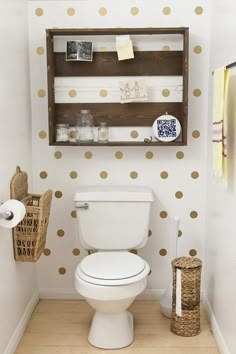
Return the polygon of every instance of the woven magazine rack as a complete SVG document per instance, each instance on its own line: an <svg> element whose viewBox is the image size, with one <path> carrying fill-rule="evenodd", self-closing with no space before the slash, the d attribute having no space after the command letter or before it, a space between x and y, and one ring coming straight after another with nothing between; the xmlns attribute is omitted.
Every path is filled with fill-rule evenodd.
<svg viewBox="0 0 236 354"><path fill-rule="evenodd" d="M44 250L46 241L47 227L48 227L52 195L52 190L47 191L41 195L28 193L28 177L26 172L22 171L18 165L15 174L12 178L10 186L11 196L12 199L16 199L24 203L26 208L26 213L24 218L17 226L13 228L14 256L16 261L31 262L36 262Z"/></svg>
<svg viewBox="0 0 236 354"><path fill-rule="evenodd" d="M185 257L175 258L172 262L173 282L172 312L171 323L171 331L176 334L180 336L185 336L187 337L194 336L200 333L200 295L201 273L202 263L200 259L196 258ZM177 269L181 269L181 317L176 312L176 289Z"/></svg>

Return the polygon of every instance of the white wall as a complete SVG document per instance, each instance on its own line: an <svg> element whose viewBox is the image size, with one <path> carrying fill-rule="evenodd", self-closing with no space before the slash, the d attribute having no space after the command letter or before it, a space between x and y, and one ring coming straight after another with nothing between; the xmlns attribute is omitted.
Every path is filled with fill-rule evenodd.
<svg viewBox="0 0 236 354"><path fill-rule="evenodd" d="M0 155L1 159L0 174L0 201L5 202L10 196L10 180L15 171L16 165L20 165L22 169L31 172L31 125L29 91L29 75L28 58L27 35L27 4L26 0L12 0L10 1L0 1L0 8L1 51L0 60L0 130L1 134L0 143ZM27 307L36 291L36 272L35 265L15 262L13 252L13 246L11 230L0 228L0 265L1 273L0 300L0 353L4 353L5 349L8 348L8 353L14 349L14 339L17 340L13 335L18 326Z"/></svg>
<svg viewBox="0 0 236 354"><path fill-rule="evenodd" d="M208 1L187 0L182 4L177 0L166 1L146 0L94 1L87 1L30 1L29 5L32 114L34 190L41 192L49 188L62 193L53 198L51 216L47 238L47 250L45 255L41 257L38 264L40 294L44 297L62 297L76 296L73 283L75 269L78 263L87 253L80 245L78 240L76 220L70 216L74 209L73 196L79 186L88 185L148 185L153 189L155 196L150 227L152 234L145 248L137 252L149 262L152 272L148 279L148 293L156 295L166 288L171 278L170 260L172 255L170 229L171 216L176 213L180 216L182 235L179 239L179 255L197 254L201 259L203 255L203 243L205 232L205 148L208 100L208 88L210 15ZM71 147L49 146L48 141L46 44L45 29L56 27L120 27L172 27L185 26L190 27L190 62L188 147ZM175 196L176 191L183 191L183 198L178 200ZM171 11L168 16L163 13L164 6L169 6ZM116 159L115 154L117 150L123 153L123 159ZM137 171L138 179L130 178L130 171ZM162 171L168 171L168 179L162 179L160 175ZM190 211L197 211L199 216L195 219L190 217ZM160 211L166 211L169 216L164 219L160 217ZM177 159L176 154L180 151L184 153L184 159ZM74 179L70 178L71 171L76 171L79 176ZM199 178L193 179L191 175L193 171L199 172ZM194 89L201 89L200 98L194 95ZM195 130L200 132L200 138L192 137ZM148 159L145 154L150 150L154 158ZM105 179L100 176L101 171L106 171L108 175ZM139 11L132 15L131 7L137 7ZM203 49L200 54L196 54L196 45ZM104 7L107 11L104 17L105 10L98 11ZM80 249L80 255L76 249Z"/></svg>
<svg viewBox="0 0 236 354"><path fill-rule="evenodd" d="M229 170L230 178L227 192L222 185L215 182L212 177L211 146L211 117L212 97L210 97L209 131L208 148L209 153L208 160L207 209L206 258L205 256L206 277L205 288L208 301L212 311L215 333L223 354L224 353L236 354L236 342L235 338L236 328L235 318L236 312L235 308L236 290L235 274L236 270L236 256L235 252L236 248L236 219L235 215L236 207L236 196L235 189L236 185L235 172L236 151L235 146L236 129L235 128L236 116L235 112L236 78L235 74L230 85L230 92L229 139L229 147L228 151L229 163ZM211 60L211 71L217 68L236 61L236 49L235 44L236 24L235 20L236 14L236 3L232 0L225 0L224 2L218 1L213 1L213 18L212 37ZM212 84L212 77L209 82Z"/></svg>

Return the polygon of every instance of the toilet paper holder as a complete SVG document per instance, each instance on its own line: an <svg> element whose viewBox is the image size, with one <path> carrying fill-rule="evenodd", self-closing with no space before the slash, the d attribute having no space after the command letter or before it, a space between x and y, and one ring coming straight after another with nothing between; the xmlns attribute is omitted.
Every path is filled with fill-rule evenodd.
<svg viewBox="0 0 236 354"><path fill-rule="evenodd" d="M8 210L10 211L5 211L4 213L0 213L0 219L2 219L9 220L9 221L13 219L14 215L12 211ZM2 203L0 203L0 204L4 204Z"/></svg>

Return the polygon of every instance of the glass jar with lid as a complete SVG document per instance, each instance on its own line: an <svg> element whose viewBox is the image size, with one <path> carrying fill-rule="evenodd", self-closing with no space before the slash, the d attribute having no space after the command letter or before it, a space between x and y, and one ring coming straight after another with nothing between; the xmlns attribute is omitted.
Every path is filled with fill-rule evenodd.
<svg viewBox="0 0 236 354"><path fill-rule="evenodd" d="M69 134L68 136L69 130L69 124L57 124L56 127L56 142L65 142L69 141Z"/></svg>
<svg viewBox="0 0 236 354"><path fill-rule="evenodd" d="M98 142L101 143L108 143L108 127L106 122L100 122L98 128Z"/></svg>
<svg viewBox="0 0 236 354"><path fill-rule="evenodd" d="M93 142L94 140L94 120L93 116L90 111L90 110L85 109L80 111L79 119L80 129L80 142Z"/></svg>

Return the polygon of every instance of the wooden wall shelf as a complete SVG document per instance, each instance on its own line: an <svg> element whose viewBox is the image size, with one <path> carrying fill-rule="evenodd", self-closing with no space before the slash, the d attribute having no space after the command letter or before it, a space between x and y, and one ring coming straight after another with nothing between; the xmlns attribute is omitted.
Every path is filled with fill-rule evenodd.
<svg viewBox="0 0 236 354"><path fill-rule="evenodd" d="M82 109L90 109L92 113L96 112L95 119L95 125L99 124L100 117L105 111L107 123L109 127L151 127L155 119L166 112L177 117L181 123L182 131L182 136L180 141L175 141L171 143L164 143L157 141L147 144L141 141L113 141L103 145L110 146L126 145L129 146L140 146L147 145L154 146L158 145L170 146L187 144L188 93L188 28L183 27L181 28L161 28L95 29L46 29L47 41L48 94L49 136L49 145L87 146L83 143L56 143L56 124L63 123L76 124L74 113L78 113ZM94 78L119 77L120 76L152 77L165 76L182 76L183 80L183 97L181 102L146 102L122 104L118 102L66 103L55 103L55 77L68 78L75 78L94 77ZM170 51L154 50L142 50L135 51L135 58L131 60L118 61L116 51L103 51L105 52L94 51L93 62L69 62L65 60L65 52L58 51L54 51L55 39L67 37L71 40L78 40L82 36L84 41L87 36L90 41L92 36L95 43L97 36L114 36L123 34L139 36L141 42L144 36L161 35L182 35L183 49ZM64 112L68 112L68 118L66 122L62 118ZM94 142L88 145L95 146L102 146L103 144Z"/></svg>

